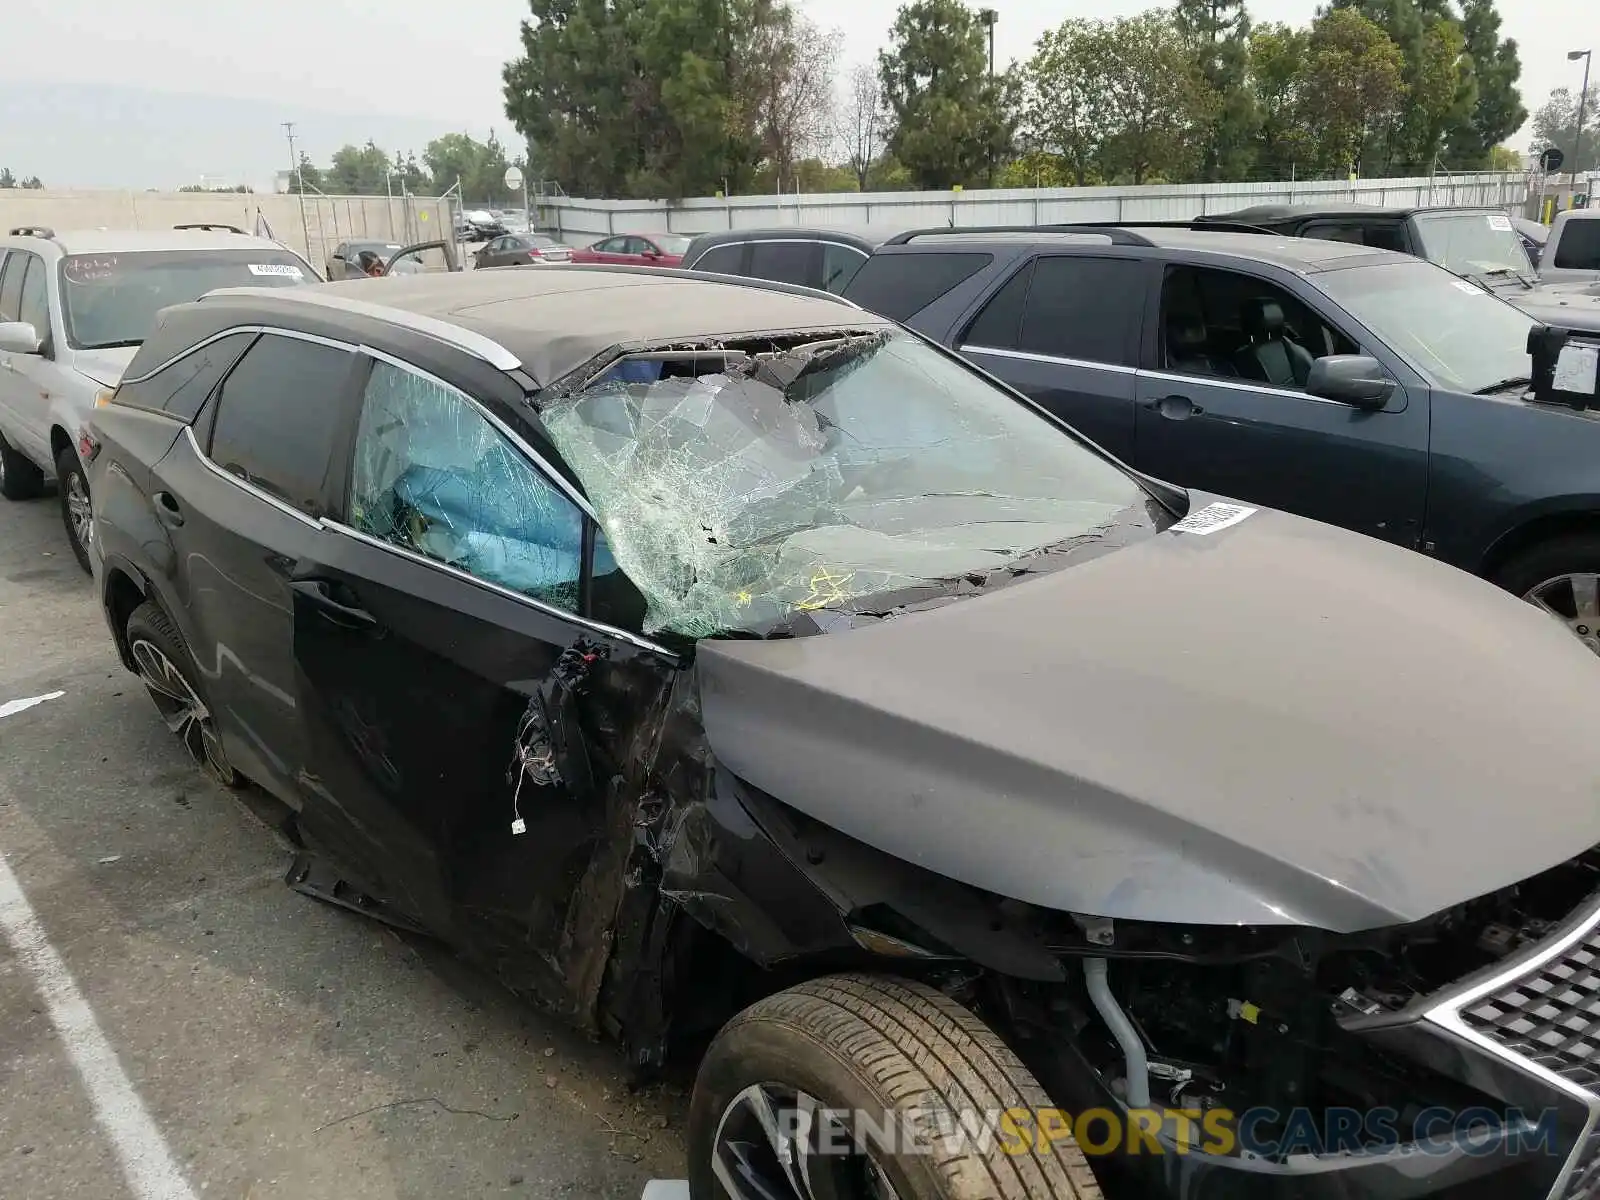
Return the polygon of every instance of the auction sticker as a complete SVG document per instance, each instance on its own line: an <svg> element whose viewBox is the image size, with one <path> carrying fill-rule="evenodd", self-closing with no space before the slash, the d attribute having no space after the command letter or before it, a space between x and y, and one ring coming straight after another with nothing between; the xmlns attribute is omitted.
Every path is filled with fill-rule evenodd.
<svg viewBox="0 0 1600 1200"><path fill-rule="evenodd" d="M301 278L303 274L300 268L291 264L252 264L247 265L250 273L257 276L264 276Z"/></svg>
<svg viewBox="0 0 1600 1200"><path fill-rule="evenodd" d="M1488 223L1491 229L1503 232L1513 232L1513 225L1509 216L1499 213L1488 214Z"/></svg>
<svg viewBox="0 0 1600 1200"><path fill-rule="evenodd" d="M1190 533L1206 535L1237 525L1258 511L1256 508L1223 503L1213 503L1202 509L1193 512L1170 528L1170 532Z"/></svg>

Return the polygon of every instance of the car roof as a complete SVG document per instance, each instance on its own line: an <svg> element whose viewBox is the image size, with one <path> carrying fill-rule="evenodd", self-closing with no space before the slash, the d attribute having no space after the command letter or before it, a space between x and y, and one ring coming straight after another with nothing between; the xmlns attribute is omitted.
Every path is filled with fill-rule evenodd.
<svg viewBox="0 0 1600 1200"><path fill-rule="evenodd" d="M1368 262L1416 262L1412 256L1349 243L1255 233L1168 226L1141 226L1135 223L1116 227L1089 226L1007 230L933 230L905 244L881 248L878 252L914 249L937 251L963 245L1019 244L1030 249L1072 249L1101 254L1108 243L1128 246L1193 251L1267 262L1298 272L1311 272L1353 266Z"/></svg>
<svg viewBox="0 0 1600 1200"><path fill-rule="evenodd" d="M695 235L694 243L705 246L755 240L832 240L854 245L869 250L881 244L893 235L893 231L880 227L864 227L780 226L761 228L743 228L708 232Z"/></svg>
<svg viewBox="0 0 1600 1200"><path fill-rule="evenodd" d="M557 380L608 350L631 343L661 344L709 339L731 339L774 332L891 327L894 323L846 302L801 289L790 290L670 269L551 264L532 270L510 268L428 273L375 280L352 280L282 289L232 288L212 292L204 299L248 300L269 308L304 305L343 310L356 318L392 322L406 314L466 331L510 352L517 362L496 362L503 369L525 368L541 386Z"/></svg>
<svg viewBox="0 0 1600 1200"><path fill-rule="evenodd" d="M1224 213L1207 213L1200 219L1206 221L1230 221L1246 224L1259 224L1269 222L1322 217L1368 217L1403 218L1418 214L1429 213L1503 211L1489 206L1456 205L1452 206L1388 206L1353 203L1323 205L1261 205Z"/></svg>
<svg viewBox="0 0 1600 1200"><path fill-rule="evenodd" d="M16 235L0 238L0 245L18 248L39 249L41 245L54 247L65 254L96 254L185 249L210 250L259 248L282 251L288 248L266 238L220 230L211 231L166 229L137 231L105 230L71 230L54 232L48 237L33 235Z"/></svg>

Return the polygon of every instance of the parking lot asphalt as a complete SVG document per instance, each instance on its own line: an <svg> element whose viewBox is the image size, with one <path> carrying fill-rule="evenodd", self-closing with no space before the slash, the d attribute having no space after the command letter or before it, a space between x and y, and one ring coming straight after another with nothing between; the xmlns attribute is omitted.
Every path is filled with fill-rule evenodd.
<svg viewBox="0 0 1600 1200"><path fill-rule="evenodd" d="M205 780L166 732L141 686L117 661L90 583L67 549L54 496L29 503L0 503L0 706L60 691L61 695L0 718L0 992L0 1195L30 1200L218 1197L374 1200L493 1196L638 1198L648 1178L682 1176L684 1096L676 1086L626 1089L619 1054L536 1012L436 946L292 892L283 882L291 852L271 826L272 804L255 792L228 794Z"/></svg>

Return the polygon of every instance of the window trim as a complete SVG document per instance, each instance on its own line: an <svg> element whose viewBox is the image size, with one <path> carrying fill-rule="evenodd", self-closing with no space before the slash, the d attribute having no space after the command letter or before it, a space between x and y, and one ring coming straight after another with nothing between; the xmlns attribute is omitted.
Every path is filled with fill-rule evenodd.
<svg viewBox="0 0 1600 1200"><path fill-rule="evenodd" d="M1144 290L1144 296L1133 307L1136 319L1124 335L1125 341L1120 350L1125 362L1116 363L1046 355L1042 357L1109 368L1122 367L1137 370L1143 359L1149 324L1149 299L1152 289L1159 295L1164 283L1165 260L1142 255L1064 252L1057 250L1046 250L1026 256L1026 263L1032 272L1017 329L1019 353L1042 353L1022 351L1020 345L1027 322L1029 305L1037 285L1039 268L1047 261L1060 260L1127 263L1133 267L1137 279ZM1111 249L1109 242L1105 247L1095 245L1094 250Z"/></svg>
<svg viewBox="0 0 1600 1200"><path fill-rule="evenodd" d="M50 300L52 271L42 255L27 251L20 251L26 260L24 265L22 283L18 295L18 322L24 322L23 305L30 282L37 273L40 277L44 295L44 325L41 329L35 324L35 331L41 342L40 356L52 360L56 359L53 312Z"/></svg>
<svg viewBox="0 0 1600 1200"><path fill-rule="evenodd" d="M120 408L169 419L182 424L192 426L199 418L217 389L263 331L253 327L239 327L222 334L214 335L194 344L190 349L169 359L162 366L135 379L129 378L121 380L113 391L113 396L119 394L124 384L139 384L154 378L168 368L177 364L215 343L238 334L251 334L251 340L237 358L227 368L207 395L195 417L188 419L163 408L156 408L113 399L112 403Z"/></svg>
<svg viewBox="0 0 1600 1200"><path fill-rule="evenodd" d="M313 528L321 528L322 520L296 509L280 498L272 495L252 483L215 463L201 446L195 436L193 423L184 423L182 436L187 437L191 448L204 466L217 477L231 483L258 499L262 500L280 511Z"/></svg>

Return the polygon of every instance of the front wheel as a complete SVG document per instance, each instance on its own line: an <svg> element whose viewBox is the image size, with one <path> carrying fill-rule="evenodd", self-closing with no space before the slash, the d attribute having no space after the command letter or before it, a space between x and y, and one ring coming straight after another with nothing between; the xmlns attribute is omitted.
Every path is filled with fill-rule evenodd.
<svg viewBox="0 0 1600 1200"><path fill-rule="evenodd" d="M9 500L24 500L36 498L43 491L44 475L37 465L15 449L0 434L0 494Z"/></svg>
<svg viewBox="0 0 1600 1200"><path fill-rule="evenodd" d="M90 554L93 536L92 507L88 482L75 450L69 446L63 448L56 462L58 485L63 521L69 543L79 564L86 573L92 573Z"/></svg>
<svg viewBox="0 0 1600 1200"><path fill-rule="evenodd" d="M1493 578L1496 583L1561 622L1588 649L1600 656L1600 533L1578 533L1554 538L1535 546L1510 560Z"/></svg>
<svg viewBox="0 0 1600 1200"><path fill-rule="evenodd" d="M687 1135L692 1200L1098 1200L1101 1194L1080 1148L1069 1135L1050 1141L1008 1136L1005 1114L1021 1109L1035 1115L1050 1106L1042 1088L1001 1039L970 1011L933 989L911 981L873 976L833 976L812 981L762 1000L734 1018L716 1036L697 1074Z"/></svg>
<svg viewBox="0 0 1600 1200"><path fill-rule="evenodd" d="M139 675L169 730L175 734L191 758L221 785L231 788L242 787L244 780L230 764L224 752L212 712L198 684L199 672L182 636L166 613L154 601L146 601L131 614L126 626L127 644Z"/></svg>

